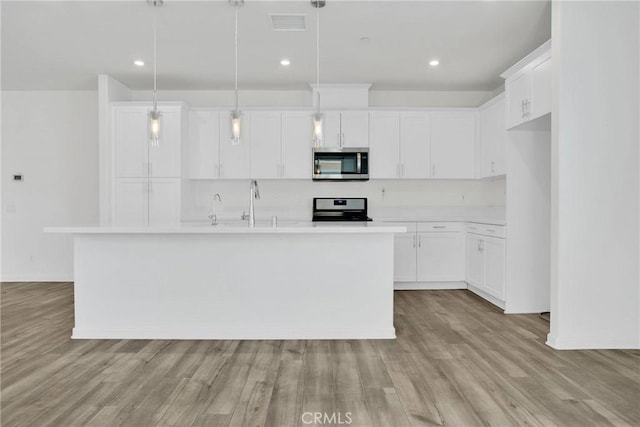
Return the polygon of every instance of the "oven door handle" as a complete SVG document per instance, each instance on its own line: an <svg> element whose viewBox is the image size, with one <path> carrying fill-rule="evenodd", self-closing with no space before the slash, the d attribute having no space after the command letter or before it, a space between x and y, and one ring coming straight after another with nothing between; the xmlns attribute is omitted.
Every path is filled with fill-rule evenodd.
<svg viewBox="0 0 640 427"><path fill-rule="evenodd" d="M362 168L362 163L361 154L359 151L356 155L357 167L357 174L361 174Z"/></svg>

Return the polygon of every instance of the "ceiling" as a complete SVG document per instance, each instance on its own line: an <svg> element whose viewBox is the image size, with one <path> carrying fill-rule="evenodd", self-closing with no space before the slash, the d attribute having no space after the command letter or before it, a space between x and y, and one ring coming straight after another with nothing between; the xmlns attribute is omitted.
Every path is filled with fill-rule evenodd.
<svg viewBox="0 0 640 427"><path fill-rule="evenodd" d="M158 89L229 89L233 87L233 9L226 0L210 1L166 0L162 8L151 8L145 0L125 1L6 1L2 1L2 90L77 90L97 88L97 74L109 74L133 89L152 88L152 67L153 13L158 15ZM376 90L493 90L501 84L499 74L549 38L551 33L551 7L549 1L360 1L328 0L326 7L320 10L321 82L344 83L372 83ZM302 89L315 80L316 11L307 0L287 1L248 0L239 11L239 84L241 89ZM306 13L307 31L276 32L271 29L269 13ZM441 60L437 69L427 65L432 57ZM134 67L133 59L145 60L145 67ZM280 66L280 60L286 57L292 62L289 67Z"/></svg>

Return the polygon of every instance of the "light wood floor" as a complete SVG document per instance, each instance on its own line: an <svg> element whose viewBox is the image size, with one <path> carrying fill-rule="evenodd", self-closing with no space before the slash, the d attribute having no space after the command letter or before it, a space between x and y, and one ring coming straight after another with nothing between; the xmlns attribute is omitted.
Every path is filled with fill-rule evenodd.
<svg viewBox="0 0 640 427"><path fill-rule="evenodd" d="M397 340L349 341L203 341L69 340L73 321L73 289L71 284L22 283L1 285L1 376L2 426L94 425L101 426L189 425L224 426L300 426L305 411L339 415L346 423L348 411L354 426L401 426L418 425L475 426L543 425L578 426L640 425L640 351L554 351L543 344L549 325L536 315L506 315L467 291L401 291L395 293Z"/></svg>

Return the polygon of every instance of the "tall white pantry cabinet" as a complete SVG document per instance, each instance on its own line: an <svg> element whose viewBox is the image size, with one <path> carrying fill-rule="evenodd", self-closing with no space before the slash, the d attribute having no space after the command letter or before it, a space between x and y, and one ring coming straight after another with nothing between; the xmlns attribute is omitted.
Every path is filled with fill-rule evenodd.
<svg viewBox="0 0 640 427"><path fill-rule="evenodd" d="M112 202L111 204L113 225L155 225L176 224L180 222L181 192L181 175L182 143L186 138L186 107L181 104L160 105L161 117L160 142L157 146L152 145L149 138L148 119L149 105L123 104L114 103L111 108L112 120Z"/></svg>

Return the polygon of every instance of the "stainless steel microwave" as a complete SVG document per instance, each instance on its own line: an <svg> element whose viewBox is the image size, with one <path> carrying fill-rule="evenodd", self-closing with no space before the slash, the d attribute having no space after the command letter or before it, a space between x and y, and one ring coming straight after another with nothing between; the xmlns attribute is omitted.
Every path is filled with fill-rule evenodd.
<svg viewBox="0 0 640 427"><path fill-rule="evenodd" d="M330 181L353 180L369 180L369 148L356 148L322 147L320 148L313 148L313 180L326 180Z"/></svg>

